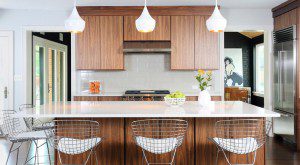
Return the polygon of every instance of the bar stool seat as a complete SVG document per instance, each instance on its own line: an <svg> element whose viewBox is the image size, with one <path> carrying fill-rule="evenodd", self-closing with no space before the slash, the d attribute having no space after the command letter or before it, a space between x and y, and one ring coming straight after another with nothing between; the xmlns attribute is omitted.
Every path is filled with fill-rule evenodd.
<svg viewBox="0 0 300 165"><path fill-rule="evenodd" d="M22 142L20 141L36 140L46 139L47 138L45 132L43 131L30 131L26 132L22 132L17 134L13 136L8 136L9 140L13 141Z"/></svg>
<svg viewBox="0 0 300 165"><path fill-rule="evenodd" d="M143 158L147 165L154 164L175 164L175 158L177 149L182 143L188 127L188 123L184 120L174 119L148 119L144 120L132 121L131 126L133 134L133 138L137 146L141 147L143 154ZM160 160L158 159L154 160L148 159L150 154L156 155L169 154L171 155L171 160Z"/></svg>
<svg viewBox="0 0 300 165"><path fill-rule="evenodd" d="M253 152L259 147L258 144L257 140L254 138L249 137L245 138L230 139L216 138L216 137L212 139L213 142L220 147L223 148L223 149L236 154L247 154ZM231 145L234 144L236 145Z"/></svg>
<svg viewBox="0 0 300 165"><path fill-rule="evenodd" d="M61 152L65 153L66 154L72 154L70 155L79 154L85 152L91 149L96 146L101 142L101 138L97 138L83 139L65 138L61 138L58 143L58 145L57 149ZM74 146L74 144L82 144L82 146Z"/></svg>
<svg viewBox="0 0 300 165"><path fill-rule="evenodd" d="M174 150L177 146L176 146L178 142L177 138L161 138L163 139L150 138L138 136L137 138L136 136L136 142L138 146L139 146L145 150L151 153L157 154L161 154L168 153Z"/></svg>

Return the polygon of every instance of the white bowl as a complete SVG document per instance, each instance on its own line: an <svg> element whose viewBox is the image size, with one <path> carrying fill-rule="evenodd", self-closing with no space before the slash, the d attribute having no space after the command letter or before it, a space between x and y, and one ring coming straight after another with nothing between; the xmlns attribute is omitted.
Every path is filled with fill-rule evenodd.
<svg viewBox="0 0 300 165"><path fill-rule="evenodd" d="M170 106L180 106L184 104L186 100L186 98L168 98L164 97L165 103Z"/></svg>

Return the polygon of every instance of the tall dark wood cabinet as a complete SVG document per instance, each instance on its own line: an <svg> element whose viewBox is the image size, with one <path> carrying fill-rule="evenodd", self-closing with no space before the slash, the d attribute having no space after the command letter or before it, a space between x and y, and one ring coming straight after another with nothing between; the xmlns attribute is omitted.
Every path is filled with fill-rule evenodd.
<svg viewBox="0 0 300 165"><path fill-rule="evenodd" d="M297 61L297 65L296 84L296 96L295 100L296 104L295 117L295 135L297 147L297 150L300 151L300 40L299 42L300 36L300 0L289 0L272 9L274 21L274 31L277 30L283 29L292 25L296 25L297 27L297 32L296 30L297 38L297 58L296 56Z"/></svg>

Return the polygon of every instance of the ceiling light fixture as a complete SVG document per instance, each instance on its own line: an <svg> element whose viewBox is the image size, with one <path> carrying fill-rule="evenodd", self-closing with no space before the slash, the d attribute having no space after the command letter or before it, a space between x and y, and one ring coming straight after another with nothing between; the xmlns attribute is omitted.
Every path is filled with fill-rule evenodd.
<svg viewBox="0 0 300 165"><path fill-rule="evenodd" d="M65 22L65 26L66 30L72 33L76 33L83 32L83 31L85 27L85 22L80 16L77 10L76 5L76 0L75 0L74 5L74 6L73 10L71 14Z"/></svg>
<svg viewBox="0 0 300 165"><path fill-rule="evenodd" d="M215 0L215 7L213 13L206 22L207 29L211 32L222 32L224 31L226 27L227 21L221 14L218 8L217 1L218 0Z"/></svg>
<svg viewBox="0 0 300 165"><path fill-rule="evenodd" d="M148 11L147 7L146 0L145 1L144 8L141 15L140 16L135 22L136 27L139 32L145 32L143 33L152 32L155 28L156 22L151 16Z"/></svg>

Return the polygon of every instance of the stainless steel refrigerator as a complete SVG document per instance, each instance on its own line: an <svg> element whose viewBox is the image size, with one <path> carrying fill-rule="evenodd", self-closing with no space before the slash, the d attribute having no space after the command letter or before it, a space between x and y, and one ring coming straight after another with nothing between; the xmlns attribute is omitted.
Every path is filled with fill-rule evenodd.
<svg viewBox="0 0 300 165"><path fill-rule="evenodd" d="M283 137L287 140L294 142L294 119L295 111L296 77L296 41L296 26L292 26L285 29L273 32L274 44L274 52L273 57L274 61L273 66L273 90L273 105L274 111L280 113L282 117L274 119L274 123L273 132Z"/></svg>

